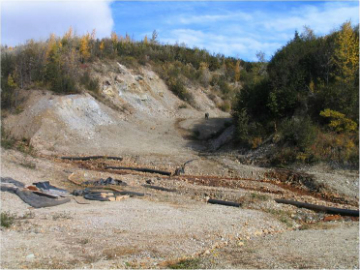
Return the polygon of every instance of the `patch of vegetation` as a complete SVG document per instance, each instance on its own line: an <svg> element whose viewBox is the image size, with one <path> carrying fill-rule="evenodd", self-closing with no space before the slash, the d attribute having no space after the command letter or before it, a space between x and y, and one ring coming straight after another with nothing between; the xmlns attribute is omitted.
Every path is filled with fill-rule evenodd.
<svg viewBox="0 0 360 270"><path fill-rule="evenodd" d="M23 215L17 218L22 219L34 219L35 217L35 213L31 211L26 212L24 215Z"/></svg>
<svg viewBox="0 0 360 270"><path fill-rule="evenodd" d="M240 197L237 201L243 205L243 207L251 206L251 204L254 204L259 202L266 201L270 200L270 197L266 195L257 193L246 193L244 196Z"/></svg>
<svg viewBox="0 0 360 270"><path fill-rule="evenodd" d="M299 35L296 31L293 39L273 56L267 65L266 71L258 80L250 79L244 74L243 88L238 95L233 114L237 128L237 138L240 145L249 148L256 148L260 143L273 134L275 142L280 150L272 158L272 165L281 166L297 163L306 163L310 164L318 161L333 162L354 167L358 166L359 149L358 135L359 113L359 35L358 26L352 27L350 22L345 22L339 30L322 37L315 36L310 28L305 27L304 32ZM330 143L329 136L334 138ZM323 142L318 138L326 138Z"/></svg>
<svg viewBox="0 0 360 270"><path fill-rule="evenodd" d="M138 248L134 247L117 247L113 248L105 249L102 253L102 254L107 260L111 260L124 256L136 254L140 252Z"/></svg>
<svg viewBox="0 0 360 270"><path fill-rule="evenodd" d="M90 241L90 239L88 238L83 238L85 239L80 239L79 242L79 244L84 245L88 244Z"/></svg>
<svg viewBox="0 0 360 270"><path fill-rule="evenodd" d="M26 162L21 162L20 165L26 168L31 169L36 169L36 164L34 162L28 161L24 161Z"/></svg>
<svg viewBox="0 0 360 270"><path fill-rule="evenodd" d="M52 216L53 220L64 219L72 219L71 215L68 213L65 212L61 213L57 213Z"/></svg>
<svg viewBox="0 0 360 270"><path fill-rule="evenodd" d="M184 103L182 104L177 108L180 109L184 109L189 107Z"/></svg>
<svg viewBox="0 0 360 270"><path fill-rule="evenodd" d="M1 212L1 227L3 227L7 228L11 227L15 220L16 216L12 214L9 212Z"/></svg>
<svg viewBox="0 0 360 270"><path fill-rule="evenodd" d="M100 88L99 79L91 76L89 71L85 71L80 80L80 82L86 89L95 93L99 93Z"/></svg>
<svg viewBox="0 0 360 270"><path fill-rule="evenodd" d="M16 140L7 133L2 124L1 129L1 146L6 149L10 149L14 147Z"/></svg>
<svg viewBox="0 0 360 270"><path fill-rule="evenodd" d="M270 197L266 195L262 194L255 193L251 193L250 195L253 200L264 201L266 201L270 199Z"/></svg>
<svg viewBox="0 0 360 270"><path fill-rule="evenodd" d="M79 36L74 35L72 28L61 37L51 35L46 42L37 42L31 39L25 44L14 48L2 46L1 95L2 108L10 108L15 106L15 89L46 88L60 94L78 93L81 89L80 85L93 92L98 91L98 81L90 75L91 66L98 72L103 73L101 69L97 68L93 63L112 61L116 61L139 72L141 66L150 65L166 83L171 90L182 99L191 105L192 99L191 93L187 89L190 82L196 87L206 87L210 91L218 94L225 100L229 100L235 97L235 92L240 88L233 86L239 82L241 72L250 79L257 76L257 64L226 56L220 54L214 55L203 49L196 48L192 49L180 44L170 45L159 44L156 33L153 38L135 41L128 35L122 37L115 33L108 38L96 39L95 32ZM221 107L228 112L230 103L226 101Z"/></svg>
<svg viewBox="0 0 360 270"><path fill-rule="evenodd" d="M299 230L323 230L332 229L340 225L339 224L339 223L320 222L314 222L316 223L306 223L302 224L299 228Z"/></svg>
<svg viewBox="0 0 360 270"><path fill-rule="evenodd" d="M284 223L287 227L291 228L293 226L293 222L291 218L289 213L285 211L281 210L271 209L267 209L266 212L272 215L277 218L280 222Z"/></svg>
<svg viewBox="0 0 360 270"><path fill-rule="evenodd" d="M198 258L193 258L189 259L184 259L180 260L177 262L168 264L168 268L173 269L199 269L201 268L200 263L200 259Z"/></svg>
<svg viewBox="0 0 360 270"><path fill-rule="evenodd" d="M32 145L30 144L30 140L23 138L22 140L18 140L15 145L17 150L25 154L33 156L35 153L34 154L34 149Z"/></svg>
<svg viewBox="0 0 360 270"><path fill-rule="evenodd" d="M13 137L7 132L5 132L3 125L1 128L1 147L5 148L6 149L15 149L25 154L32 155L34 155L34 149L31 144L29 140L24 138L21 140L17 140ZM24 164L26 163L23 164L26 168L28 164L30 167L34 167L28 163Z"/></svg>

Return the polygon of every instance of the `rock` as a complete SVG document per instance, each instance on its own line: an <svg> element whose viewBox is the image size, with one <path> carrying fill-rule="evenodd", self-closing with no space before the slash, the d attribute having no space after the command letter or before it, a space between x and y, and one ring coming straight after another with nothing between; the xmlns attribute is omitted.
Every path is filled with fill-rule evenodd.
<svg viewBox="0 0 360 270"><path fill-rule="evenodd" d="M243 241L239 241L238 244L238 246L244 246L244 242Z"/></svg>
<svg viewBox="0 0 360 270"><path fill-rule="evenodd" d="M35 259L35 255L34 254L30 254L26 256L26 261L33 261Z"/></svg>
<svg viewBox="0 0 360 270"><path fill-rule="evenodd" d="M254 234L254 236L260 236L264 233L261 231L255 231Z"/></svg>
<svg viewBox="0 0 360 270"><path fill-rule="evenodd" d="M114 79L116 82L122 83L123 81L119 75L116 75Z"/></svg>

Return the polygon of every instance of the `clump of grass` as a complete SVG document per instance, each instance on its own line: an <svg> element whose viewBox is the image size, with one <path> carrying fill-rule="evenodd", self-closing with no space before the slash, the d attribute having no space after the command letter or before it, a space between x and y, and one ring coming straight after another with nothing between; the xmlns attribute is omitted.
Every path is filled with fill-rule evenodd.
<svg viewBox="0 0 360 270"><path fill-rule="evenodd" d="M23 215L18 218L20 219L31 219L35 218L35 213L30 211L28 212L27 212Z"/></svg>
<svg viewBox="0 0 360 270"><path fill-rule="evenodd" d="M293 225L292 219L290 218L290 214L288 212L281 210L280 210L271 209L267 210L268 213L276 217L280 222L284 223L287 227L291 228Z"/></svg>
<svg viewBox="0 0 360 270"><path fill-rule="evenodd" d="M243 206L249 206L253 204L255 204L261 202L267 201L271 198L268 196L263 194L255 193L246 193L245 195L240 198L239 197L239 202L243 204Z"/></svg>
<svg viewBox="0 0 360 270"><path fill-rule="evenodd" d="M265 201L269 200L269 196L262 194L255 193L251 193L251 195L250 195L253 200L264 201Z"/></svg>
<svg viewBox="0 0 360 270"><path fill-rule="evenodd" d="M24 138L22 140L18 140L13 137L7 132L4 129L2 125L1 130L1 146L6 149L15 149L21 152L26 154L33 155L34 153L34 149L30 143L30 141L28 139Z"/></svg>
<svg viewBox="0 0 360 270"><path fill-rule="evenodd" d="M64 212L65 213L57 213L52 216L53 220L64 219L72 219L72 218L69 214Z"/></svg>
<svg viewBox="0 0 360 270"><path fill-rule="evenodd" d="M12 214L8 212L2 212L1 215L1 227L3 227L7 228L11 227L15 220L15 215Z"/></svg>
<svg viewBox="0 0 360 270"><path fill-rule="evenodd" d="M20 165L26 168L32 169L36 169L36 164L30 161L28 161L20 163Z"/></svg>
<svg viewBox="0 0 360 270"><path fill-rule="evenodd" d="M201 268L200 265L200 259L198 258L193 258L189 259L182 259L174 263L170 263L168 264L168 268L173 269L197 269Z"/></svg>
<svg viewBox="0 0 360 270"><path fill-rule="evenodd" d="M3 125L1 128L1 146L6 149L10 149L15 147L14 146L16 142L16 140L12 137L4 130Z"/></svg>
<svg viewBox="0 0 360 270"><path fill-rule="evenodd" d="M80 244L85 245L89 243L90 241L90 239L88 238L83 238L85 239L80 239L79 242Z"/></svg>

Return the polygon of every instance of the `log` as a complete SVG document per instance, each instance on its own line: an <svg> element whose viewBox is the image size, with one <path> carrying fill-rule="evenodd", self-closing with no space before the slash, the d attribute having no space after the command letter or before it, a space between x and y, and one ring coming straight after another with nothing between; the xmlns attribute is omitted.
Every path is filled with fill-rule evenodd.
<svg viewBox="0 0 360 270"><path fill-rule="evenodd" d="M127 167L120 167L106 166L105 169L123 170L130 170L143 172L154 173L164 175L171 176L171 172L164 171L151 169L147 168L143 168Z"/></svg>
<svg viewBox="0 0 360 270"><path fill-rule="evenodd" d="M124 159L121 157L105 156L87 156L85 157L61 157L61 159L66 160L78 160L85 161L95 159L106 159L117 160L121 161Z"/></svg>
<svg viewBox="0 0 360 270"><path fill-rule="evenodd" d="M311 210L323 212L331 214L337 214L347 216L353 216L358 217L359 215L359 210L353 210L337 208L324 206L306 203L295 201L283 199L276 199L274 200L278 203L288 204L293 205L299 207L306 208Z"/></svg>
<svg viewBox="0 0 360 270"><path fill-rule="evenodd" d="M208 199L208 201L206 202L213 204L218 204L228 206L239 207L242 205L239 203L233 202L220 200L212 199Z"/></svg>
<svg viewBox="0 0 360 270"><path fill-rule="evenodd" d="M137 196L141 196L141 197L145 195L144 193L135 192L129 191L118 191L114 194L117 195L129 195L130 197Z"/></svg>
<svg viewBox="0 0 360 270"><path fill-rule="evenodd" d="M174 189L170 189L158 186L148 185L144 185L146 184L142 185L143 187L152 189L157 190L169 192L176 192L176 190Z"/></svg>

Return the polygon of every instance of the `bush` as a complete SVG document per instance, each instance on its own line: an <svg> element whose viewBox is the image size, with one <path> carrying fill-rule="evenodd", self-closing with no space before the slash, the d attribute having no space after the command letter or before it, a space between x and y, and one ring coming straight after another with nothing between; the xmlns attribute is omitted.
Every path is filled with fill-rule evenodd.
<svg viewBox="0 0 360 270"><path fill-rule="evenodd" d="M66 93L64 94L76 93L79 91L76 85L76 83L75 79L68 75L60 74L56 75L58 76L54 76L54 77L50 82L51 86L51 90L57 93Z"/></svg>
<svg viewBox="0 0 360 270"><path fill-rule="evenodd" d="M328 109L324 109L326 110L320 112L320 116L331 119L329 125L328 123L329 128L338 132L347 131L345 132L357 131L357 123L351 120L352 119L345 118L345 114L332 110Z"/></svg>
<svg viewBox="0 0 360 270"><path fill-rule="evenodd" d="M293 163L297 161L296 157L297 157L296 149L288 147L284 147L282 148L281 148L274 154L270 160L271 165L274 166L279 166L288 165Z"/></svg>
<svg viewBox="0 0 360 270"><path fill-rule="evenodd" d="M281 125L280 130L282 137L281 141L285 144L286 143L291 144L297 147L302 151L304 151L314 143L316 136L316 128L313 124L309 117L300 118L294 117L293 118L284 120Z"/></svg>
<svg viewBox="0 0 360 270"><path fill-rule="evenodd" d="M86 89L96 93L98 93L100 89L99 84L99 80L100 79L91 77L89 71L86 71L83 75L80 80L81 83Z"/></svg>
<svg viewBox="0 0 360 270"><path fill-rule="evenodd" d="M3 126L1 126L1 147L5 148L6 149L10 149L14 147L16 142L17 141L6 132L5 131Z"/></svg>
<svg viewBox="0 0 360 270"><path fill-rule="evenodd" d="M236 120L236 137L239 142L243 143L247 143L248 138L249 130L248 126L249 118L245 109L241 109L235 116Z"/></svg>
<svg viewBox="0 0 360 270"><path fill-rule="evenodd" d="M188 102L189 103L193 101L193 97L191 93L187 91L187 90L184 85L184 84L180 78L175 78L177 79L172 78L170 79L169 79L167 83L168 83L169 89L177 96L181 99Z"/></svg>
<svg viewBox="0 0 360 270"><path fill-rule="evenodd" d="M311 150L314 159L319 160L345 165L350 165L351 167L358 168L359 155L358 138L358 134L350 134L348 133L338 134L335 132L327 133L319 132L314 143L311 148Z"/></svg>
<svg viewBox="0 0 360 270"><path fill-rule="evenodd" d="M222 111L226 112L230 112L231 108L231 102L229 100L225 100L219 107Z"/></svg>

